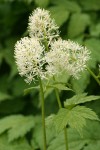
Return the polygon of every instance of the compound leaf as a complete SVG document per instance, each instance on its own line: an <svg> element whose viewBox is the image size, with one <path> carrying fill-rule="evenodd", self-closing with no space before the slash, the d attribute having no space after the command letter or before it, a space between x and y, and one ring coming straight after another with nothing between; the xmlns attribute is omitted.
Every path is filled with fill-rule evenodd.
<svg viewBox="0 0 100 150"><path fill-rule="evenodd" d="M82 130L83 128L86 124L86 119L95 120L99 120L99 119L94 111L93 112L90 108L86 108L85 106L77 106L69 110L64 108L61 108L58 113L55 117L54 120L54 124L57 131L59 132L65 127L69 124L72 128L76 129L80 134L82 134Z"/></svg>

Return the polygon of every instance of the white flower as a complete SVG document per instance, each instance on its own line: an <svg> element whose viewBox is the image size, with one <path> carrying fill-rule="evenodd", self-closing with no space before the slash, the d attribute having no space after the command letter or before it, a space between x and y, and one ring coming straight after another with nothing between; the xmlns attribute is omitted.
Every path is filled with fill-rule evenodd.
<svg viewBox="0 0 100 150"><path fill-rule="evenodd" d="M28 30L29 28L29 33L30 37L36 36L35 37L39 38L39 40L45 40L45 38L48 42L49 45L51 41L55 38L59 36L58 26L55 23L54 19L51 19L49 11L43 9L37 8L37 9L33 11L32 15L30 15L29 19Z"/></svg>
<svg viewBox="0 0 100 150"><path fill-rule="evenodd" d="M41 46L39 42L36 38L30 38L26 37L22 38L19 42L18 40L15 46L15 49L14 54L15 54L14 58L15 57L18 69L20 75L25 77L26 78L25 81L29 83L33 80L35 80L36 75L37 76L41 76L39 77L44 78L45 76L43 69L43 65L44 63L42 59L42 54L44 50L43 46Z"/></svg>
<svg viewBox="0 0 100 150"><path fill-rule="evenodd" d="M56 41L54 41L51 45L51 49L50 51L46 53L45 58L48 63L47 67L46 68L46 69L48 73L48 74L52 76L52 75L62 73L63 71L70 75L71 75L76 78L78 78L80 74L80 72L84 70L86 66L86 64L90 57L90 52L85 48L87 47L83 47L76 43L71 41L67 41L60 39Z"/></svg>

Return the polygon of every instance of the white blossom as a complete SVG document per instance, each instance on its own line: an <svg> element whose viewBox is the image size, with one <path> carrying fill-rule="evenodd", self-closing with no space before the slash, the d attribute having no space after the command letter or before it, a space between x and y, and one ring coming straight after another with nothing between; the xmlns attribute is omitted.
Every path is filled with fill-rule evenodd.
<svg viewBox="0 0 100 150"><path fill-rule="evenodd" d="M66 72L68 74L76 78L78 78L81 72L86 68L86 64L87 62L90 58L90 54L89 50L85 47L79 45L79 44L69 40L63 40L59 38L59 34L58 27L53 19L51 19L49 11L43 9L37 8L37 9L33 11L32 15L30 15L29 20L28 28L29 30L29 34L30 38L26 37L23 38L15 44L15 57L18 68L19 73L20 75L25 77L25 81L29 83L33 80L33 81L37 78L35 77L39 77L42 79L47 79L47 76L51 76L56 75L60 73ZM48 49L48 51L44 50Z"/></svg>
<svg viewBox="0 0 100 150"><path fill-rule="evenodd" d="M34 81L36 76L41 76L39 77L44 78L45 76L45 72L44 74L43 67L44 63L42 57L43 57L42 54L44 50L44 47L40 45L39 41L35 38L30 38L26 37L22 38L19 42L18 40L15 46L15 51L14 51L16 62L18 69L20 75L25 77L25 81L29 83L33 80Z"/></svg>
<svg viewBox="0 0 100 150"><path fill-rule="evenodd" d="M52 76L52 75L62 73L63 71L72 76L76 78L78 78L80 74L80 72L84 70L86 66L86 64L90 57L90 54L89 49L88 51L86 47L83 47L76 43L72 41L67 41L60 39L56 41L54 41L51 45L51 49L50 51L46 53L45 58L48 63L47 67L46 68L46 69L48 73L48 74Z"/></svg>
<svg viewBox="0 0 100 150"><path fill-rule="evenodd" d="M49 11L42 9L38 8L36 9L32 12L32 13L29 18L28 29L29 29L29 33L30 37L34 37L33 36L38 38L40 40L47 40L49 45L51 41L55 38L59 36L58 26L56 24L54 20L55 19L51 19Z"/></svg>

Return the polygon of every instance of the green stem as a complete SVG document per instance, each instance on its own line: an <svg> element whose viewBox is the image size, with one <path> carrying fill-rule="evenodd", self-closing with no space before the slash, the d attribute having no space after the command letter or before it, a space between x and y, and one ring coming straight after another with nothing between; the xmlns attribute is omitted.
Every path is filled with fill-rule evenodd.
<svg viewBox="0 0 100 150"><path fill-rule="evenodd" d="M93 72L90 68L86 67L88 71L96 81L100 86L100 82L98 78Z"/></svg>
<svg viewBox="0 0 100 150"><path fill-rule="evenodd" d="M64 131L65 139L66 149L67 150L68 150L68 143L67 132L67 128L65 126Z"/></svg>
<svg viewBox="0 0 100 150"><path fill-rule="evenodd" d="M47 34L44 28L44 43L46 51L48 51L48 44L46 36Z"/></svg>
<svg viewBox="0 0 100 150"><path fill-rule="evenodd" d="M62 106L59 95L59 92L57 88L55 88L55 92L57 100L59 107L60 108L62 108ZM66 146L66 150L68 150L68 143L67 132L67 128L65 126L64 130L65 142ZM53 79L55 80L54 76Z"/></svg>
<svg viewBox="0 0 100 150"><path fill-rule="evenodd" d="M59 108L63 108L62 107L59 95L58 91L55 87L55 92L57 100L59 107Z"/></svg>
<svg viewBox="0 0 100 150"><path fill-rule="evenodd" d="M41 101L42 109L42 122L43 128L43 132L44 146L44 150L46 150L46 133L45 120L45 114L44 101L44 95L42 83L41 78L39 78L40 90Z"/></svg>

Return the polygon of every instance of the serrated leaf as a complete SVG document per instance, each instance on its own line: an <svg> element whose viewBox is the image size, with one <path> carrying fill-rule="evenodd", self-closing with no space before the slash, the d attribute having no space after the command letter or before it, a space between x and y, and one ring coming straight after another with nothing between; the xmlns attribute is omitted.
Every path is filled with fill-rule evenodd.
<svg viewBox="0 0 100 150"><path fill-rule="evenodd" d="M73 90L67 87L63 84L55 84L53 85L48 85L47 88L55 88L59 90Z"/></svg>
<svg viewBox="0 0 100 150"><path fill-rule="evenodd" d="M75 107L70 110L64 108L60 109L57 115L55 116L54 121L54 122L57 132L59 132L65 127L69 124L72 128L74 128L81 134L82 134L82 130L83 128L86 124L86 119L95 120L99 120L99 119L94 111L93 112L90 108L86 108L85 106L77 106Z"/></svg>
<svg viewBox="0 0 100 150"><path fill-rule="evenodd" d="M24 90L24 95L26 95L30 93L33 89L39 89L41 87L38 86L34 86L36 87L31 87Z"/></svg>
<svg viewBox="0 0 100 150"><path fill-rule="evenodd" d="M13 141L13 140L18 138L21 137L22 137L34 127L34 117L32 116L27 116L27 117L20 115L11 115L13 116L9 116L4 118L0 120L0 134L1 134L7 130L8 130L8 139L9 141Z"/></svg>
<svg viewBox="0 0 100 150"><path fill-rule="evenodd" d="M27 140L24 138L20 139L10 143L8 142L8 138L6 134L2 134L4 135L0 135L0 150L23 150L21 149L26 150L31 150L31 149L30 145L29 145Z"/></svg>
<svg viewBox="0 0 100 150"><path fill-rule="evenodd" d="M86 96L86 93L82 93L84 94L79 94L72 97L73 98L68 99L64 102L64 106L67 108L72 106L75 105L87 102L92 101L99 99L100 99L100 96L96 96L90 95L92 96Z"/></svg>
<svg viewBox="0 0 100 150"><path fill-rule="evenodd" d="M83 137L80 136L74 129L70 128L66 129L68 130L68 142L69 150L82 150L80 149L89 150L98 150L100 149L99 144L100 146L100 123L96 121L89 121L88 120L87 125L83 130ZM61 150L65 149L65 144L64 140L65 142L63 131L59 133L50 143L47 150Z"/></svg>
<svg viewBox="0 0 100 150"><path fill-rule="evenodd" d="M55 23L56 22L58 26L60 26L65 22L67 21L69 17L69 13L66 9L65 7L61 6L52 6L54 7L50 7L49 10L51 14L51 17L55 19ZM61 16L61 14L62 14L62 15Z"/></svg>
<svg viewBox="0 0 100 150"><path fill-rule="evenodd" d="M12 98L9 94L1 92L0 93L0 102L7 100L11 100Z"/></svg>
<svg viewBox="0 0 100 150"><path fill-rule="evenodd" d="M90 23L90 18L88 14L78 13L74 13L71 17L69 22L68 31L68 37L71 38L75 37L79 35L84 32L84 31L86 28ZM79 21L76 21L77 20Z"/></svg>

